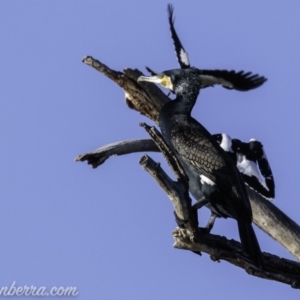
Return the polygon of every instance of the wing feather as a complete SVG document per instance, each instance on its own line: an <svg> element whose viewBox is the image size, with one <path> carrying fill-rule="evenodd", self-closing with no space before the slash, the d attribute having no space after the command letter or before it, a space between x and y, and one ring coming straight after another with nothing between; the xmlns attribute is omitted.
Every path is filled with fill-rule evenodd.
<svg viewBox="0 0 300 300"><path fill-rule="evenodd" d="M187 52L185 50L178 36L174 26L175 18L173 17L174 9L173 5L172 4L168 4L168 18L170 27L171 35L173 42L177 59L179 64L182 69L191 67L190 66L190 64Z"/></svg>
<svg viewBox="0 0 300 300"><path fill-rule="evenodd" d="M252 74L251 72L247 72L241 71L237 72L233 70L232 71L222 70L202 70L202 74L205 76L209 76L212 82L209 84L221 84L225 88L230 89L234 89L240 91L246 91L257 88L267 81L267 78L264 77L257 74Z"/></svg>

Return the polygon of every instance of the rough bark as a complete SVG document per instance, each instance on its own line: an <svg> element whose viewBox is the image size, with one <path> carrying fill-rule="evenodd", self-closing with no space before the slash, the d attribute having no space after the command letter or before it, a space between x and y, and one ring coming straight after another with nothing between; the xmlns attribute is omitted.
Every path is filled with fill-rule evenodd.
<svg viewBox="0 0 300 300"><path fill-rule="evenodd" d="M248 257L243 251L240 243L233 240L229 240L224 237L218 236L211 234L202 234L202 232L195 232L192 236L187 229L178 228L172 233L175 240L174 248L190 250L196 252L204 252L210 255L211 259L218 262L224 260L232 264L245 270L249 274L258 277L284 283L289 285L294 288L300 289L300 264L277 256L269 253L263 252L264 266L263 270L254 267Z"/></svg>
<svg viewBox="0 0 300 300"><path fill-rule="evenodd" d="M124 72L118 72L111 69L99 61L94 59L90 56L88 56L83 59L84 63L94 68L102 73L121 87L125 92L125 99L127 104L130 108L135 110L144 115L152 120L157 123L158 117L159 112L162 107L169 99L163 92L154 85L150 85L146 83L138 83L137 78L144 74L137 70L129 69L125 69Z"/></svg>

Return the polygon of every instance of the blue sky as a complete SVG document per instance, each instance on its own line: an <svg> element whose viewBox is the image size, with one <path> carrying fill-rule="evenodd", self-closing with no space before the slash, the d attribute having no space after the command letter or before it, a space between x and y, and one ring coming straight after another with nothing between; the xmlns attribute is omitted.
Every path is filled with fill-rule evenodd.
<svg viewBox="0 0 300 300"><path fill-rule="evenodd" d="M124 102L124 92L104 76L80 62L85 55L91 55L117 71L129 66L143 70L145 65L159 71L177 68L167 20L167 1L126 1L0 1L0 28L2 44L0 49L1 81L0 96L2 106L0 112L1 154L0 225L1 246L0 259L0 286L8 286L15 280L17 285L54 286L76 286L79 292L78 299L213 299L299 299L299 291L282 284L252 277L225 262L213 263L205 253L201 258L186 251L173 249L171 232L175 227L172 207L167 197L154 181L138 164L141 154L110 158L101 168L93 170L84 163L74 163L74 157L109 143L126 139L147 138L146 132L137 125L142 121L152 122L128 108ZM177 31L193 65L200 68L246 70L266 76L269 80L260 88L247 93L225 90L219 87L202 90L193 114L211 133L225 132L244 141L255 138L263 142L276 180L276 205L299 224L300 207L298 193L300 133L299 119L300 1L220 1L174 1ZM256 227L257 234L262 250L293 259L288 252ZM218 220L212 232L238 239L236 222L231 220ZM204 225L209 214L204 208L199 222ZM163 160L159 154L151 154L158 162Z"/></svg>

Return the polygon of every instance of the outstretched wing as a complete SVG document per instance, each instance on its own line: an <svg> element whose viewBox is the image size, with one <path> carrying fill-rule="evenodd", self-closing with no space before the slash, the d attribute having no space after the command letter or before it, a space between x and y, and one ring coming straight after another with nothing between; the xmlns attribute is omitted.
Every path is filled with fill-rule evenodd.
<svg viewBox="0 0 300 300"><path fill-rule="evenodd" d="M241 71L237 72L233 70L232 71L222 70L203 70L203 76L201 74L202 88L219 84L228 89L234 89L240 91L247 91L258 87L268 80L264 77L257 74L253 74L252 72L247 72ZM184 48L178 36L174 26L175 20L173 13L174 13L174 8L172 4L168 4L168 17L171 33L172 38L177 58L179 64L182 69L189 68L190 66L190 62L188 56L188 54Z"/></svg>
<svg viewBox="0 0 300 300"><path fill-rule="evenodd" d="M221 85L225 88L230 89L234 89L240 91L246 91L257 88L268 80L264 76L260 76L251 72L247 72L241 71L237 72L233 70L232 71L222 70L202 70L202 75L200 75L203 87L212 86L217 84Z"/></svg>
<svg viewBox="0 0 300 300"><path fill-rule="evenodd" d="M172 4L168 4L168 17L171 33L171 35L173 42L177 59L179 64L182 69L191 67L190 66L190 64L187 52L185 50L176 32L174 25L175 20L173 16L174 8Z"/></svg>

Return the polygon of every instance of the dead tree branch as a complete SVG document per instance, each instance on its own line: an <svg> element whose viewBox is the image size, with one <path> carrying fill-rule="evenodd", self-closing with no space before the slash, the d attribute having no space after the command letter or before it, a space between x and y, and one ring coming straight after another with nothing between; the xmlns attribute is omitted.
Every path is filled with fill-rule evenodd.
<svg viewBox="0 0 300 300"><path fill-rule="evenodd" d="M295 257L300 261L300 226L279 209L271 202L267 201L253 190L246 186L252 209L253 215L253 222L261 229L278 242L284 247Z"/></svg>
<svg viewBox="0 0 300 300"><path fill-rule="evenodd" d="M269 235L278 242L300 261L300 227L292 220L271 202L267 201L262 197L251 189L246 186L250 200L253 212L253 221L258 227ZM81 155L76 158L76 161L86 161L95 169L111 156L127 154L139 152L156 152L160 151L153 140L144 139L142 140L122 141L99 148L97 150Z"/></svg>
<svg viewBox="0 0 300 300"><path fill-rule="evenodd" d="M140 125L145 128L145 129L152 138L162 153L170 168L173 172L177 180L176 182L172 181L173 190L163 188L168 195L172 202L174 206L177 223L179 223L186 228L192 233L197 229L198 225L198 220L196 212L191 209L191 205L192 201L189 195L189 179L181 165L172 151L165 142L159 131L157 131L155 127L150 127L145 122ZM153 177L154 173L150 172L151 169L145 167L145 165L141 164ZM162 188L162 180L159 181L157 177L154 177ZM177 197L173 198L175 194ZM165 174L164 179L167 175Z"/></svg>
<svg viewBox="0 0 300 300"><path fill-rule="evenodd" d="M120 86L125 92L125 99L127 104L130 108L135 110L139 112L152 120L157 123L158 117L159 112L162 107L169 99L160 89L153 85L149 85L146 83L137 83L137 78L143 74L139 70L125 69L124 73L115 71L90 56L86 56L88 57L83 58L83 62L88 65L94 68L106 76Z"/></svg>
<svg viewBox="0 0 300 300"><path fill-rule="evenodd" d="M105 146L97 149L94 151L77 156L75 160L78 161L87 161L92 168L96 168L102 164L111 156L117 156L122 155L139 152L158 152L160 151L155 143L150 139L141 139L143 140L138 140L124 141L111 144Z"/></svg>
<svg viewBox="0 0 300 300"><path fill-rule="evenodd" d="M196 252L204 252L210 255L211 259L214 261L224 260L232 264L245 270L249 274L258 277L284 283L298 289L300 288L300 264L265 252L263 253L263 257L265 266L263 270L255 268L251 263L247 255L243 252L241 244L238 242L233 240L229 240L224 237L217 236L212 234L207 234L203 235L201 231L194 233L192 237L186 229L177 228L173 233L173 237L175 238L174 248L190 250Z"/></svg>

